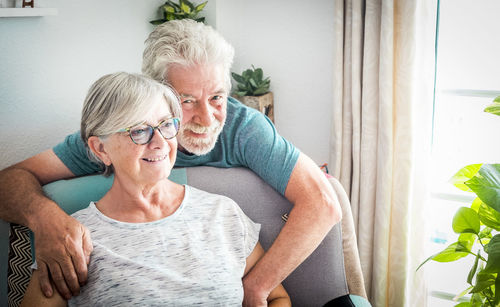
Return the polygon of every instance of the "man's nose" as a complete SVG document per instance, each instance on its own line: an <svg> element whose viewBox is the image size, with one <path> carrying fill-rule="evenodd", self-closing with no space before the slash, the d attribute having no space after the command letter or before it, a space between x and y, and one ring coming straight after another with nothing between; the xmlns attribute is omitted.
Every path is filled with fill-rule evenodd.
<svg viewBox="0 0 500 307"><path fill-rule="evenodd" d="M199 103L195 110L196 114L195 113L197 125L198 124L199 124L203 126L209 126L211 125L213 120L214 120L214 115L213 117L214 110L212 106L207 102L202 102L204 103Z"/></svg>

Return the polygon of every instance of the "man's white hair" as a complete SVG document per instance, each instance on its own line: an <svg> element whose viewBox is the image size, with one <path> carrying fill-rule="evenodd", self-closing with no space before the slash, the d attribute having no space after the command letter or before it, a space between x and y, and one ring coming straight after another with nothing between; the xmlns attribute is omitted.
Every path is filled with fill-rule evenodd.
<svg viewBox="0 0 500 307"><path fill-rule="evenodd" d="M174 20L166 22L158 26L149 36L145 42L146 46L143 55L143 59L142 72L154 79L160 82L168 81L168 74L169 66L177 64L183 67L189 67L198 64L222 64L225 72L227 91L229 92L231 85L230 70L234 56L234 48L216 31L212 27L196 21L188 19Z"/></svg>

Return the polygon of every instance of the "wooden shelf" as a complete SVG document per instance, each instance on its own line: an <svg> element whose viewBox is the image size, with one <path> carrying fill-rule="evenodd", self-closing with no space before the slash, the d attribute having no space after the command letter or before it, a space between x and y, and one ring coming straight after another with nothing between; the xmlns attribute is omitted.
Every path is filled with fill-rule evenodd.
<svg viewBox="0 0 500 307"><path fill-rule="evenodd" d="M28 17L47 16L56 15L59 13L58 12L57 8L0 8L0 17Z"/></svg>

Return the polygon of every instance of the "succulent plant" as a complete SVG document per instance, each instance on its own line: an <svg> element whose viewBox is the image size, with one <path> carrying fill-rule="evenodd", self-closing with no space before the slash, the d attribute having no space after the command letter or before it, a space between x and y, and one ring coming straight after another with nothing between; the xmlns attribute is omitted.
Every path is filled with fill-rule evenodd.
<svg viewBox="0 0 500 307"><path fill-rule="evenodd" d="M150 21L150 23L154 25L158 25L171 20L188 19L192 19L198 22L204 22L206 17L198 17L198 15L203 9L206 5L208 1L206 1L198 5L194 4L188 0L179 0L178 4L170 0L167 0L164 5L160 6L160 10L163 15L163 19L159 19Z"/></svg>
<svg viewBox="0 0 500 307"><path fill-rule="evenodd" d="M231 73L233 78L236 82L236 88L232 93L239 96L257 96L265 94L269 92L270 82L269 77L263 79L263 72L261 68L255 68L253 64L251 68L247 69L240 75L233 72Z"/></svg>

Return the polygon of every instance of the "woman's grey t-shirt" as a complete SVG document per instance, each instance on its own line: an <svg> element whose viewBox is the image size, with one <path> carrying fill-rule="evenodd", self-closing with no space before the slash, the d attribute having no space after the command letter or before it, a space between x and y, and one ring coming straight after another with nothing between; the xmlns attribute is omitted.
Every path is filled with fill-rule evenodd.
<svg viewBox="0 0 500 307"><path fill-rule="evenodd" d="M69 300L69 306L192 306L196 305L213 306L241 306L243 298L242 278L247 258L257 244L260 225L252 222L231 199L186 186L184 200L175 213L161 220L145 223L127 223L114 220L103 215L92 202L86 209L77 212L72 215L90 230L94 247L91 257L88 273L88 282L82 289L81 294Z"/></svg>

